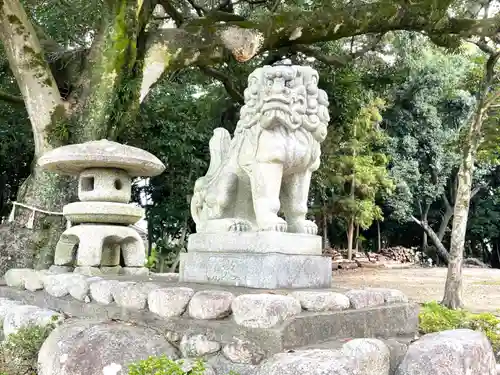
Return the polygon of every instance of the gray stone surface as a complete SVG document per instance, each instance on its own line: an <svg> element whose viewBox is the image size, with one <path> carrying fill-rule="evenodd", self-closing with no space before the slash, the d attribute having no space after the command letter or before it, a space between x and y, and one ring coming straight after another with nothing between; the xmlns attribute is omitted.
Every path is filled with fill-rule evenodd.
<svg viewBox="0 0 500 375"><path fill-rule="evenodd" d="M58 265L55 264L55 265L50 266L49 271L51 273L57 274L64 273L69 273L74 271L74 267L70 266Z"/></svg>
<svg viewBox="0 0 500 375"><path fill-rule="evenodd" d="M238 324L246 327L257 328L268 328L280 324L286 320L293 317L301 312L301 306L299 301L292 297L268 294L249 294L247 295L240 295L233 300L232 307L234 321Z"/></svg>
<svg viewBox="0 0 500 375"><path fill-rule="evenodd" d="M231 314L231 306L234 296L231 292L212 290L205 291L200 291L194 294L189 303L188 308L188 313L191 318L198 319L221 319Z"/></svg>
<svg viewBox="0 0 500 375"><path fill-rule="evenodd" d="M65 296L69 294L69 289L75 284L84 283L86 278L84 275L72 273L63 274L47 275L43 278L44 282L45 291L49 294L55 297L61 297Z"/></svg>
<svg viewBox="0 0 500 375"><path fill-rule="evenodd" d="M9 335L17 332L20 328L32 325L45 326L49 324L59 324L63 319L62 315L54 311L30 305L20 305L18 306L13 306L9 312L6 315L3 322L3 331L5 338Z"/></svg>
<svg viewBox="0 0 500 375"><path fill-rule="evenodd" d="M193 252L230 252L253 253L276 253L302 255L322 255L322 240L320 236L295 233L271 232L262 231L260 232L240 232L218 233L196 233L189 236L188 243L188 251Z"/></svg>
<svg viewBox="0 0 500 375"><path fill-rule="evenodd" d="M483 333L466 329L459 329L429 334L425 335L415 342L411 344L395 375L446 375L450 374L457 375L496 375L496 368L495 357L490 343Z"/></svg>
<svg viewBox="0 0 500 375"><path fill-rule="evenodd" d="M188 374L195 368L197 361L196 359L187 358L183 358L176 361L181 365L182 370L187 374ZM204 368L204 372L203 375L218 375L215 371L211 365L205 363L203 364Z"/></svg>
<svg viewBox="0 0 500 375"><path fill-rule="evenodd" d="M162 173L165 168L164 164L157 158L153 155L146 151L138 148L103 139L101 140L63 146L46 153L38 160L39 165L46 170L59 174L78 175L85 170L91 168L115 168L121 170L126 170L130 177L141 176L153 176Z"/></svg>
<svg viewBox="0 0 500 375"><path fill-rule="evenodd" d="M225 345L222 349L222 352L224 356L232 362L237 363L244 364L257 365L265 358L265 354L260 348L257 344L239 339Z"/></svg>
<svg viewBox="0 0 500 375"><path fill-rule="evenodd" d="M120 282L113 286L111 292L114 300L119 306L130 309L145 309L147 305L148 298L148 294L153 290L159 288L157 285L149 283L124 282Z"/></svg>
<svg viewBox="0 0 500 375"><path fill-rule="evenodd" d="M343 294L329 291L296 291L298 292L293 292L289 295L295 298L300 302L303 309L309 311L331 311L348 309L350 306L350 301L348 297Z"/></svg>
<svg viewBox="0 0 500 375"><path fill-rule="evenodd" d="M234 374L241 375L257 375L259 367L258 365L253 365L236 363L231 361L226 358L221 354L208 357L207 361L215 370L218 375L223 374L221 375L231 374L231 370Z"/></svg>
<svg viewBox="0 0 500 375"><path fill-rule="evenodd" d="M24 288L30 291L36 291L44 289L44 279L49 273L49 271L37 271L31 274L27 274L24 279L25 281Z"/></svg>
<svg viewBox="0 0 500 375"><path fill-rule="evenodd" d="M158 279L162 281L171 282L169 281L178 282L179 280L179 274L177 273L153 273L151 275Z"/></svg>
<svg viewBox="0 0 500 375"><path fill-rule="evenodd" d="M363 308L380 306L385 304L385 298L384 294L380 291L372 290L350 290L344 294L349 298L351 307L355 309L363 309Z"/></svg>
<svg viewBox="0 0 500 375"><path fill-rule="evenodd" d="M331 264L331 258L317 255L295 255L272 253L264 254L250 253L189 252L181 254L180 273L180 280L184 282L190 282L229 285L271 289L286 288L330 288L332 279Z"/></svg>
<svg viewBox="0 0 500 375"><path fill-rule="evenodd" d="M94 276L99 276L103 274L100 268L99 267L89 266L79 266L75 268L74 273L78 273L83 275L91 277Z"/></svg>
<svg viewBox="0 0 500 375"><path fill-rule="evenodd" d="M324 375L328 374L351 375L389 375L390 357L389 349L381 341L373 339L358 339L350 341L339 350L326 350L316 349L276 354L271 359L264 361L259 370L258 375Z"/></svg>
<svg viewBox="0 0 500 375"><path fill-rule="evenodd" d="M0 286L0 297L18 300L26 304L36 305L65 313L72 317L86 319L113 319L153 328L162 332L171 332L180 337L185 333L206 335L210 340L226 343L234 342L235 336L258 344L267 356L290 349L295 349L330 340L360 337L389 337L412 336L416 333L418 325L418 304L395 304L359 310L347 310L328 312L302 312L278 326L268 329L249 328L236 324L233 319L213 320L195 320L184 316L165 319L149 311L126 309L115 304L103 305L96 303L87 304L71 298L56 298L46 293L33 292ZM240 293L252 293L254 289L228 288L236 295ZM200 290L205 289L207 285L185 284L173 284ZM247 373L239 370L240 366L235 366L234 370L243 375ZM241 369L247 371L250 365L242 365ZM220 363L231 362L224 358ZM155 278L154 283L159 282Z"/></svg>
<svg viewBox="0 0 500 375"><path fill-rule="evenodd" d="M404 303L408 302L408 297L401 291L396 289L382 288L367 288L364 290L379 292L383 294L385 303L387 304L394 303Z"/></svg>
<svg viewBox="0 0 500 375"><path fill-rule="evenodd" d="M84 277L72 280L75 281L68 286L68 291L71 296L76 299L82 301L87 301L89 296L90 290L90 285L95 282L103 280L99 277Z"/></svg>
<svg viewBox="0 0 500 375"><path fill-rule="evenodd" d="M5 298L0 298L0 325L4 326L3 325L3 322L7 314L9 314L14 307L24 304L21 302L16 300Z"/></svg>
<svg viewBox="0 0 500 375"><path fill-rule="evenodd" d="M137 276L137 275L141 276L145 276L149 275L150 272L148 268L144 267L123 267L121 271L121 274L126 275L132 275ZM144 264L143 260L141 264Z"/></svg>
<svg viewBox="0 0 500 375"><path fill-rule="evenodd" d="M25 288L25 281L27 277L36 277L36 273L33 269L25 268L13 268L15 269L10 269L5 273L4 278L5 281L8 286L16 288Z"/></svg>
<svg viewBox="0 0 500 375"><path fill-rule="evenodd" d="M218 352L221 348L220 342L210 340L204 335L198 334L196 335L184 335L180 342L179 348L184 358L185 357L194 357L196 358L211 354Z"/></svg>
<svg viewBox="0 0 500 375"><path fill-rule="evenodd" d="M113 288L120 282L113 280L101 280L93 283L89 286L91 298L98 303L106 305L112 303L114 300L112 293Z"/></svg>
<svg viewBox="0 0 500 375"><path fill-rule="evenodd" d="M158 333L151 329L113 322L85 321L74 321L65 324L53 331L43 345L38 356L39 367L38 375L68 375L72 374L93 375L111 375L126 374L128 364L146 359L150 356L158 356L165 355L169 358L175 359L179 357L175 348L170 344Z"/></svg>
<svg viewBox="0 0 500 375"><path fill-rule="evenodd" d="M151 291L148 296L148 304L150 311L162 317L167 318L179 316L183 314L191 298L194 294L193 290L189 288L177 287L171 288L162 288Z"/></svg>

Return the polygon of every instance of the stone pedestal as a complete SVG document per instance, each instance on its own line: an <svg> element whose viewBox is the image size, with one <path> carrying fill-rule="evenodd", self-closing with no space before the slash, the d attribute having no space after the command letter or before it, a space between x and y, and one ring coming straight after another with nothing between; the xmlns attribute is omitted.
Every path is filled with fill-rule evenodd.
<svg viewBox="0 0 500 375"><path fill-rule="evenodd" d="M332 277L331 258L321 256L321 238L317 236L288 233L272 232L243 232L241 233L204 233L192 234L189 238L187 254L181 254L180 269L180 281L187 282L204 283L265 289L290 288L331 288Z"/></svg>

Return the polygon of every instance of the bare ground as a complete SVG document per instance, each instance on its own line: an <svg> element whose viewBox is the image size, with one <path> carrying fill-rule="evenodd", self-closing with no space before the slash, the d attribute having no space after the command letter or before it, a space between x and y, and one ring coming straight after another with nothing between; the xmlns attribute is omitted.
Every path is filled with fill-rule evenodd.
<svg viewBox="0 0 500 375"><path fill-rule="evenodd" d="M406 293L411 300L418 302L425 302L435 300L440 301L443 295L447 268L421 268L399 269L388 269L378 270L361 268L355 271L333 274L333 285L342 288L377 287L385 287L399 289ZM465 306L469 311L500 313L500 269L464 268L464 287L463 295Z"/></svg>

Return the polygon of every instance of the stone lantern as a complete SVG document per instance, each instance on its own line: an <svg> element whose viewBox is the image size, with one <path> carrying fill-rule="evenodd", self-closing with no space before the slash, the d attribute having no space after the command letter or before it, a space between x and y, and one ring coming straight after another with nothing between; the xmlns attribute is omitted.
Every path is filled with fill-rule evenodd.
<svg viewBox="0 0 500 375"><path fill-rule="evenodd" d="M152 154L140 149L105 140L62 146L43 155L38 161L40 166L49 171L61 174L78 176L78 195L80 202L73 202L63 207L63 214L70 223L75 225L68 228L62 235L56 247L54 263L57 266L76 266L75 272L90 274L101 273L118 273L120 269L121 257L124 265L123 272L127 274L136 274L145 272L146 250L142 239L137 231L129 226L138 222L144 215L143 209L129 203L131 196L131 183L133 177L148 177L160 174L165 170L164 164Z"/></svg>

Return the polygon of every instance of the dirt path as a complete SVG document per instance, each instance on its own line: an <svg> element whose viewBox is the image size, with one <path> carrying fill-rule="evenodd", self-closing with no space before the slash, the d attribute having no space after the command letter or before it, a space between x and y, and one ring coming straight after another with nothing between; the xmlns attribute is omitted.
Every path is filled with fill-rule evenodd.
<svg viewBox="0 0 500 375"><path fill-rule="evenodd" d="M387 287L401 290L407 294L410 299L419 302L423 302L442 299L447 269L443 268L412 268L410 269L391 269L384 270L362 269L352 272L346 272L342 274L334 274L334 285L343 288L370 287ZM486 311L495 312L500 312L500 270L493 269L465 268L464 273L464 302L467 309L476 312L482 312Z"/></svg>

